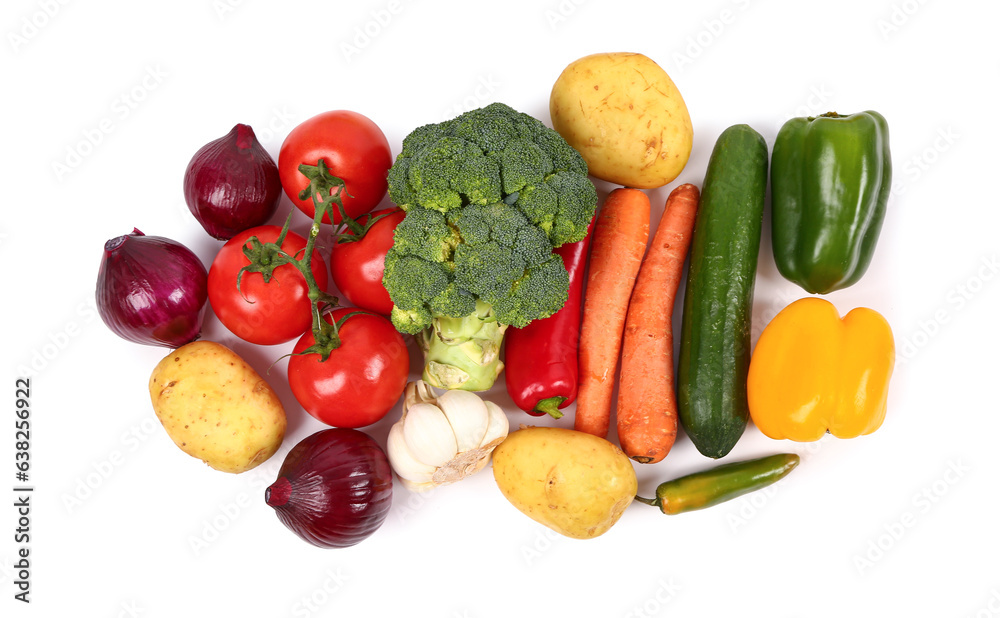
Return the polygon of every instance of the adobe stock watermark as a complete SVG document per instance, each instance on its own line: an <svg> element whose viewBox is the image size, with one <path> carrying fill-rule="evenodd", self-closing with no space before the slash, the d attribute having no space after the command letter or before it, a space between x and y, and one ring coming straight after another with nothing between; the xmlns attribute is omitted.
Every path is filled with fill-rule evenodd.
<svg viewBox="0 0 1000 618"><path fill-rule="evenodd" d="M297 599L291 607L292 616L299 618L308 618L318 614L342 589L350 581L351 577L344 573L341 567L334 569L326 569L323 580L311 591Z"/></svg>
<svg viewBox="0 0 1000 618"><path fill-rule="evenodd" d="M565 537L551 529L539 524L531 540L524 543L520 546L520 554L526 566L532 567L546 554L554 547L565 541Z"/></svg>
<svg viewBox="0 0 1000 618"><path fill-rule="evenodd" d="M89 298L76 305L70 317L60 326L48 332L43 341L34 348L27 352L26 360L18 366L17 371L21 377L30 378L38 375L49 367L64 351L68 349L83 332L85 328L99 318L95 298Z"/></svg>
<svg viewBox="0 0 1000 618"><path fill-rule="evenodd" d="M683 51L675 51L671 56L675 69L681 71L691 65L719 40L726 30L736 23L741 13L745 12L750 6L752 0L731 0L731 7L722 8L714 17L702 20L701 29L694 34L685 38Z"/></svg>
<svg viewBox="0 0 1000 618"><path fill-rule="evenodd" d="M745 495L733 501L726 516L726 520L733 534L737 534L771 504L774 497L782 491L783 480ZM800 465L807 460L822 450L827 441L821 440L813 442L795 443L791 450L800 457Z"/></svg>
<svg viewBox="0 0 1000 618"><path fill-rule="evenodd" d="M202 520L196 533L189 534L187 541L189 547L195 556L200 556L220 539L249 509L263 504L264 491L277 477L278 468L284 457L277 453L266 462L240 475L249 485L249 490L240 492L220 502L207 517Z"/></svg>
<svg viewBox="0 0 1000 618"><path fill-rule="evenodd" d="M496 99L495 95L502 84L494 78L492 74L479 77L475 86L471 88L467 95L450 107L444 110L441 115L441 121L446 121L464 113L484 106L489 102Z"/></svg>
<svg viewBox="0 0 1000 618"><path fill-rule="evenodd" d="M974 614L968 614L966 618L995 618L1000 617L1000 587L994 587L989 592L988 599L981 604Z"/></svg>
<svg viewBox="0 0 1000 618"><path fill-rule="evenodd" d="M69 4L69 0L37 0L35 9L28 15L23 16L16 27L8 33L8 41L15 54L20 54L22 49L43 32L61 12L63 7Z"/></svg>
<svg viewBox="0 0 1000 618"><path fill-rule="evenodd" d="M969 472L970 468L960 460L947 461L944 471L936 478L911 496L910 507L903 511L891 521L882 525L881 529L868 541L864 548L854 554L852 562L859 575L863 576L888 555L920 521L949 495L955 486L959 484Z"/></svg>
<svg viewBox="0 0 1000 618"><path fill-rule="evenodd" d="M61 496L61 501L68 515L73 515L101 489L132 457L160 427L160 423L154 418L150 417L132 425L120 434L117 446L91 463L88 469L77 477L71 489L63 492Z"/></svg>
<svg viewBox="0 0 1000 618"><path fill-rule="evenodd" d="M66 177L78 169L106 140L113 132L147 100L151 93L160 87L169 75L157 64L146 66L142 76L135 84L127 88L111 100L108 113L92 124L80 130L80 139L66 146L63 156L52 161L51 168L58 182L63 182Z"/></svg>
<svg viewBox="0 0 1000 618"><path fill-rule="evenodd" d="M561 0L553 4L543 12L543 16L548 24L551 31L556 30L574 16L579 8L588 2L588 0Z"/></svg>
<svg viewBox="0 0 1000 618"><path fill-rule="evenodd" d="M225 20L230 15L245 4L245 0L213 0L212 4L212 8L217 18L221 21Z"/></svg>
<svg viewBox="0 0 1000 618"><path fill-rule="evenodd" d="M894 174L891 192L892 197L905 195L909 189L926 175L956 143L962 136L951 126L938 128L933 137L924 148L904 161L901 165L897 164L897 169Z"/></svg>
<svg viewBox="0 0 1000 618"><path fill-rule="evenodd" d="M298 118L298 114L284 106L278 107L273 107L268 117L259 123L251 125L258 140L263 144L267 144L273 141L279 144L295 124Z"/></svg>
<svg viewBox="0 0 1000 618"><path fill-rule="evenodd" d="M373 10L369 12L369 18L361 24L356 25L349 40L343 41L340 46L341 52L345 60L350 61L364 52L388 28L404 9L403 0L389 0L383 8Z"/></svg>
<svg viewBox="0 0 1000 618"><path fill-rule="evenodd" d="M656 583L656 587L645 600L629 609L624 615L625 618L651 618L655 616L661 616L664 609L680 592L681 588L672 577L660 578Z"/></svg>
<svg viewBox="0 0 1000 618"><path fill-rule="evenodd" d="M990 281L994 279L1000 271L1000 256L994 254L982 257L974 273L948 290L944 296L945 306L940 307L929 317L919 321L916 329L898 341L896 358L897 363L901 366L912 360L924 348L954 319L956 314L962 310L978 296Z"/></svg>
<svg viewBox="0 0 1000 618"><path fill-rule="evenodd" d="M15 565L9 558L5 557L0 560L0 584L5 584L9 581L14 581L15 577Z"/></svg>
<svg viewBox="0 0 1000 618"><path fill-rule="evenodd" d="M430 500L440 488L445 486L435 487L422 492L409 491L397 483L395 486L401 489L399 492L394 491L393 496L393 503L390 512L400 523L404 523L414 516L430 502ZM405 500L398 500L397 493L406 496Z"/></svg>
<svg viewBox="0 0 1000 618"><path fill-rule="evenodd" d="M927 0L901 0L903 1L893 3L889 11L888 15L884 16L876 21L876 26L884 41L888 41L893 36L899 32L920 10L927 2Z"/></svg>
<svg viewBox="0 0 1000 618"><path fill-rule="evenodd" d="M775 133L790 119L802 117L815 117L827 112L834 111L829 109L830 104L835 94L824 84L820 84L810 86L809 91L801 100L799 105L777 118L774 124Z"/></svg>
<svg viewBox="0 0 1000 618"><path fill-rule="evenodd" d="M120 602L114 615L117 618L137 618L140 616L145 615L147 611L146 608L140 606L136 600L128 600Z"/></svg>

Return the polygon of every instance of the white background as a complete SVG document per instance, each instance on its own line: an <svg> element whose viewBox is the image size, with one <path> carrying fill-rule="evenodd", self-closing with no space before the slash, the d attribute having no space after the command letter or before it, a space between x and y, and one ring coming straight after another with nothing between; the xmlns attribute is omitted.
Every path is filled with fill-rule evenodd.
<svg viewBox="0 0 1000 618"><path fill-rule="evenodd" d="M166 2L11 0L2 8L2 109L0 261L4 266L2 397L7 408L0 429L0 613L6 616L230 616L395 615L469 617L524 615L1000 616L997 415L998 213L996 195L997 3L893 0L806 3L789 0L713 0L705 3L560 0L491 3L371 0L364 2L213 0ZM381 530L352 549L323 551L303 543L280 524L262 497L289 447L323 426L304 413L288 392L282 360L268 374L288 410L290 429L281 452L257 470L236 477L215 471L178 451L155 420L147 392L148 373L167 350L130 344L111 334L96 316L92 296L103 243L134 228L186 243L208 264L219 247L187 212L180 187L184 168L194 151L240 122L251 124L274 157L290 128L320 111L351 108L378 122L396 152L411 129L498 100L548 122L548 96L555 77L573 59L599 51L641 51L669 71L687 101L695 131L694 150L680 181L700 184L714 140L730 124L749 123L771 143L783 120L798 115L878 109L890 122L896 185L873 264L861 283L829 296L842 312L864 305L884 313L894 328L898 353L886 423L872 436L804 445L768 440L751 426L726 462L790 449L803 455L801 467L771 490L708 510L670 518L636 503L607 535L585 542L559 537L517 512L499 493L489 471L420 498L397 486L392 511ZM14 381L24 373L33 377L31 606L14 601ZM755 304L754 337L779 309L805 293L778 277L764 231ZM649 495L660 481L712 465L682 435L667 460L637 468L642 493ZM209 313L203 335L231 346L262 372L289 347L259 348L235 339ZM529 421L498 387L490 396L505 406L513 423ZM367 431L382 443L398 409ZM650 193L656 220L670 186Z"/></svg>

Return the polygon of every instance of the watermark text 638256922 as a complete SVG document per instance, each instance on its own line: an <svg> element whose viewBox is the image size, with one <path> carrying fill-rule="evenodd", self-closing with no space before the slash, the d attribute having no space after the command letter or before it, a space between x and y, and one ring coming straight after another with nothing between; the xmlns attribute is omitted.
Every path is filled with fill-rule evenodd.
<svg viewBox="0 0 1000 618"><path fill-rule="evenodd" d="M14 566L15 600L30 603L32 558L31 551L32 492L34 488L29 484L32 464L31 457L31 378L16 378L15 383L14 421L15 457L14 474L16 483L13 487L13 505L15 509L15 528L13 536L16 546L16 558Z"/></svg>

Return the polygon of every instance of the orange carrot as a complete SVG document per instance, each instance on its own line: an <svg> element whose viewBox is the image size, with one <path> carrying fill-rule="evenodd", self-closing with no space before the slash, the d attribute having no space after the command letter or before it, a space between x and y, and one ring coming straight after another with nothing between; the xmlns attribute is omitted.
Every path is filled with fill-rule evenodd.
<svg viewBox="0 0 1000 618"><path fill-rule="evenodd" d="M699 189L689 183L674 189L668 197L663 214L648 252L643 261L629 304L623 343L617 407L617 426L619 441L624 452L639 463L657 463L665 457L675 442L678 422L674 377L672 319L674 305L692 235L699 198Z"/></svg>
<svg viewBox="0 0 1000 618"><path fill-rule="evenodd" d="M614 384L629 300L646 248L649 233L650 201L643 191L631 188L618 188L611 192L598 213L593 233L579 347L579 382L574 429L605 438L609 430Z"/></svg>

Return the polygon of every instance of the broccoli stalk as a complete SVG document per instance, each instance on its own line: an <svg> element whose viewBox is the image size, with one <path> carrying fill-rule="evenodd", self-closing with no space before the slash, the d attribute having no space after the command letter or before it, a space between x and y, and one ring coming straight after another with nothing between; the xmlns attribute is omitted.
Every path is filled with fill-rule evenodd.
<svg viewBox="0 0 1000 618"><path fill-rule="evenodd" d="M476 391L488 390L502 371L504 365L500 358L500 348L507 325L498 323L489 304L479 301L474 312L466 316L455 318L440 316L432 320L432 326L418 333L418 340L425 354L426 361L423 378L425 382L441 388L459 388Z"/></svg>
<svg viewBox="0 0 1000 618"><path fill-rule="evenodd" d="M403 140L402 150L388 174L390 198L407 212L395 231L393 245L386 256L383 282L393 302L392 321L399 331L418 335L426 356L423 380L436 387L488 390L504 368L499 353L507 326L518 328L557 312L566 301L569 282L565 267L553 248L583 239L596 209L597 195L582 157L556 133L532 117L497 103L442 123L421 126Z"/></svg>

